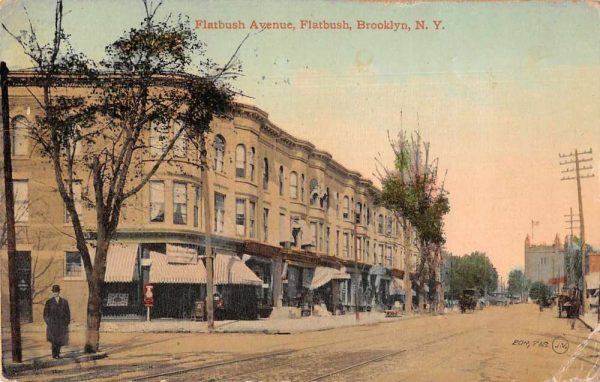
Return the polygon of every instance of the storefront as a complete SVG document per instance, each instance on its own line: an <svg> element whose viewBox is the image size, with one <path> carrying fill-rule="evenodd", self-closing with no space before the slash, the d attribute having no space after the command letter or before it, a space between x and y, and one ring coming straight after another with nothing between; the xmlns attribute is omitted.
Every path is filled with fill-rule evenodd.
<svg viewBox="0 0 600 382"><path fill-rule="evenodd" d="M264 318L269 317L273 307L273 284L272 271L273 265L271 259L258 256L254 256L243 254L242 259L248 268L262 280L263 284L258 288L256 288L256 295L258 306L259 317Z"/></svg>
<svg viewBox="0 0 600 382"><path fill-rule="evenodd" d="M392 279L390 271L386 268L379 264L377 264L370 268L369 275L371 287L374 292L371 302L371 307L385 308L389 299L390 283Z"/></svg>
<svg viewBox="0 0 600 382"><path fill-rule="evenodd" d="M347 287L346 284L350 282L351 275L346 272L344 268L338 270L334 268L322 266L317 266L314 271L312 279L309 285L309 290L311 290L313 294L313 300L315 304L325 303L327 307L327 310L333 313L337 313L336 310L341 310L345 302L345 297L344 293Z"/></svg>
<svg viewBox="0 0 600 382"><path fill-rule="evenodd" d="M230 319L257 319L259 314L258 308L259 306L257 297L264 284L263 280L259 278L236 254L217 253L213 261L214 271L214 283L217 291L224 300L225 310L225 318Z"/></svg>
<svg viewBox="0 0 600 382"><path fill-rule="evenodd" d="M141 313L141 291L139 283L140 278L139 265L139 244L112 243L109 248L107 255L105 278L105 282L102 297L102 314L104 318L133 319L138 318Z"/></svg>

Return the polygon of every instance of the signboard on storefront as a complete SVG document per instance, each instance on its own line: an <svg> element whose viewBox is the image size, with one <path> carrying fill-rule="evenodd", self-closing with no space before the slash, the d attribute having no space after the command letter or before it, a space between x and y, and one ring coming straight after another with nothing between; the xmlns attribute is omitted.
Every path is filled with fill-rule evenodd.
<svg viewBox="0 0 600 382"><path fill-rule="evenodd" d="M129 295L126 293L108 293L107 302L106 301L106 306L128 306Z"/></svg>
<svg viewBox="0 0 600 382"><path fill-rule="evenodd" d="M145 284L144 287L143 298L143 302L145 307L153 307L154 303L154 295L153 288L154 290L154 285L150 284Z"/></svg>

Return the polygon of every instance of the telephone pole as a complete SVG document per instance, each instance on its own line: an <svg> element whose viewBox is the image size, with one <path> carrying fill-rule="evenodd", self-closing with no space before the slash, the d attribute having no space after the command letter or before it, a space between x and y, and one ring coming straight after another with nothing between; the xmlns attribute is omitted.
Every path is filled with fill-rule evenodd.
<svg viewBox="0 0 600 382"><path fill-rule="evenodd" d="M357 235L357 225L360 223L361 211L356 212L356 208L355 206L354 231L354 273L356 282L355 289L355 317L356 321L360 321L359 306L359 285L360 276L358 272L358 248L357 244L359 239Z"/></svg>
<svg viewBox="0 0 600 382"><path fill-rule="evenodd" d="M570 214L563 216L569 218L565 223L569 223L569 227L564 228L570 231L570 243L572 243L573 236L573 232L574 228L578 228L579 227L574 227L574 223L578 223L580 222L578 219L576 220L573 218L577 218L579 215L573 213L572 207L570 207Z"/></svg>
<svg viewBox="0 0 600 382"><path fill-rule="evenodd" d="M8 75L9 71L5 62L0 62L0 83L2 99L3 149L6 211L7 229L7 242L8 270L10 310L11 330L11 338L12 358L14 362L22 363L22 352L19 305L17 300L16 259L16 241L13 184L12 173L11 147L9 107L8 84Z"/></svg>
<svg viewBox="0 0 600 382"><path fill-rule="evenodd" d="M594 174L589 172L582 174L582 172L592 170L593 165L581 166L581 163L593 161L592 154L592 149L590 148L589 150L581 152L577 150L568 154L559 154L559 158L566 160L559 162L561 166L567 166L566 169L561 171L563 173L575 173L575 176L564 175L560 180L576 180L577 187L579 211L581 264L582 270L582 293L583 307L582 312L584 315L587 311L587 299L586 270L586 253L585 230L583 209L581 189L581 179L594 177ZM575 167L569 167L573 163Z"/></svg>
<svg viewBox="0 0 600 382"><path fill-rule="evenodd" d="M204 210L205 246L205 250L207 285L206 307L207 317L207 324L209 332L214 329L214 309L213 304L214 300L213 291L214 287L213 278L214 269L213 262L214 258L212 244L212 233L213 207L211 203L210 180L210 174L208 162L208 153L206 147L207 134L204 134L201 139L201 169L202 191Z"/></svg>

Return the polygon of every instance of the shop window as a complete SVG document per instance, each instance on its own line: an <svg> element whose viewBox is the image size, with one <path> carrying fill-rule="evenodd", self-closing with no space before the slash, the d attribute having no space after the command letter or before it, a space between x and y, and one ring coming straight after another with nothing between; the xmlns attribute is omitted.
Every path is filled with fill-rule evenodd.
<svg viewBox="0 0 600 382"><path fill-rule="evenodd" d="M187 224L187 183L173 182L173 224Z"/></svg>
<svg viewBox="0 0 600 382"><path fill-rule="evenodd" d="M346 196L344 196L343 201L343 215L342 215L344 220L348 220L350 217L350 202L348 197Z"/></svg>
<svg viewBox="0 0 600 382"><path fill-rule="evenodd" d="M225 144L225 139L221 135L217 135L214 140L214 169L216 172L223 173L224 171Z"/></svg>
<svg viewBox="0 0 600 382"><path fill-rule="evenodd" d="M298 195L298 177L296 172L291 172L290 175L290 198L295 199L297 199Z"/></svg>
<svg viewBox="0 0 600 382"><path fill-rule="evenodd" d="M266 158L264 158L263 163L263 174L262 178L263 186L263 190L268 190L269 174L269 170L268 159Z"/></svg>
<svg viewBox="0 0 600 382"><path fill-rule="evenodd" d="M224 230L225 203L225 195L219 193L215 193L214 196L215 204L214 208L215 218L215 224L214 231L221 234Z"/></svg>
<svg viewBox="0 0 600 382"><path fill-rule="evenodd" d="M199 186L195 186L194 189L194 196L193 215L194 213L193 219L193 223L194 227L198 227L199 225L200 206L201 198L201 189Z"/></svg>
<svg viewBox="0 0 600 382"><path fill-rule="evenodd" d="M82 279L84 275L83 263L81 256L79 252L71 251L65 252L65 266L64 277L74 279Z"/></svg>
<svg viewBox="0 0 600 382"><path fill-rule="evenodd" d="M164 222L165 214L165 206L164 202L165 198L164 192L164 181L150 181L150 222Z"/></svg>
<svg viewBox="0 0 600 382"><path fill-rule="evenodd" d="M12 156L23 156L29 154L29 123L27 119L23 116L16 116L12 121L11 137L12 151Z"/></svg>
<svg viewBox="0 0 600 382"><path fill-rule="evenodd" d="M256 237L255 236L255 231L256 211L256 202L252 201L249 201L249 236L252 238Z"/></svg>
<svg viewBox="0 0 600 382"><path fill-rule="evenodd" d="M184 158L186 157L187 147L187 136L184 130L179 136L175 142L173 148L173 153L175 157ZM174 124L174 134L177 135L184 127L183 123L177 120Z"/></svg>
<svg viewBox="0 0 600 382"><path fill-rule="evenodd" d="M249 163L250 179L252 181L256 180L255 179L255 149L253 146L250 151Z"/></svg>
<svg viewBox="0 0 600 382"><path fill-rule="evenodd" d="M236 148L236 177L240 178L244 178L246 174L245 175L246 169L246 150L244 145L243 144L239 144Z"/></svg>
<svg viewBox="0 0 600 382"><path fill-rule="evenodd" d="M73 181L72 185L73 191L73 200L75 207L75 209L80 221L82 220L82 186L81 181ZM65 223L71 223L71 218L69 212L67 212L66 203L64 207L65 215Z"/></svg>
<svg viewBox="0 0 600 382"><path fill-rule="evenodd" d="M151 123L150 140L150 146L151 155L157 157L163 154L167 147L167 139L169 129L167 125L158 121L154 121Z"/></svg>
<svg viewBox="0 0 600 382"><path fill-rule="evenodd" d="M263 210L263 241L266 242L268 241L268 225L269 213L269 209L265 208Z"/></svg>
<svg viewBox="0 0 600 382"><path fill-rule="evenodd" d="M246 203L245 199L237 198L236 201L236 234L239 236L245 236L245 228L246 222L245 211Z"/></svg>
<svg viewBox="0 0 600 382"><path fill-rule="evenodd" d="M16 223L24 223L29 221L29 199L28 184L28 180L13 180L14 209Z"/></svg>

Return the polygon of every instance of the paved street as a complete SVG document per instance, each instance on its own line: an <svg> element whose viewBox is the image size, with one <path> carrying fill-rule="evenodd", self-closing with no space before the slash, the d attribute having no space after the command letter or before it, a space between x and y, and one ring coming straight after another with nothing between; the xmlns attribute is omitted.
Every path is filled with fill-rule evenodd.
<svg viewBox="0 0 600 382"><path fill-rule="evenodd" d="M66 365L18 377L23 381L139 380L158 381L258 381L317 381L363 381L367 380L390 381L430 381L434 380L463 381L524 381L569 380L574 377L599 376L600 335L596 333L589 339L590 331L579 323L574 331L566 319L557 319L555 311L538 312L537 306L529 304L505 307L492 307L470 314L454 314L403 319L373 325L285 335L246 334L162 333L105 333L102 337L103 349L109 353L108 358L88 363ZM82 335L74 332L73 341L82 341Z"/></svg>

